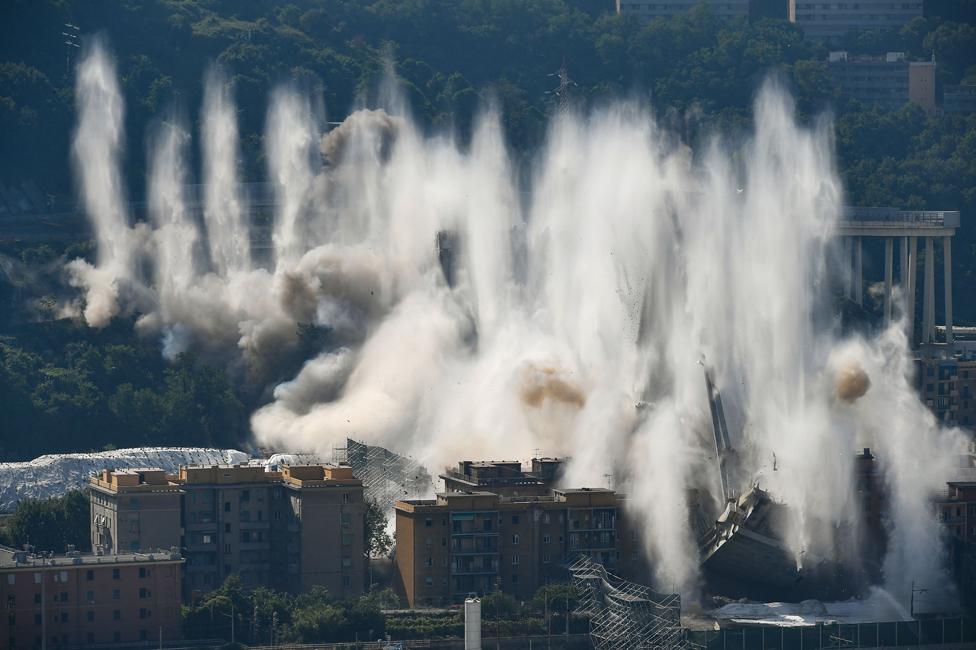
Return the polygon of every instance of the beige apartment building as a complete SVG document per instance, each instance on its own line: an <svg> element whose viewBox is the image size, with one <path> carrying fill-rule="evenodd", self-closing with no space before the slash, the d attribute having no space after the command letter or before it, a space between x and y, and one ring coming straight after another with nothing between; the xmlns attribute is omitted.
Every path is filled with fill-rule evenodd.
<svg viewBox="0 0 976 650"><path fill-rule="evenodd" d="M156 646L160 641L167 643L182 638L181 605L181 556L177 552L102 554L83 554L72 551L60 556L34 555L26 551L0 547L0 600L5 606L5 615L0 618L0 647L23 650L93 647L142 644Z"/></svg>
<svg viewBox="0 0 976 650"><path fill-rule="evenodd" d="M458 474L476 483L494 483L493 490L448 491L428 500L403 500L395 503L396 529L395 588L411 607L444 605L462 601L469 593L484 594L499 590L521 599L530 598L543 584L567 581L568 575L564 565L569 558L586 553L615 573L633 576L641 567L636 536L626 528L622 497L612 490L600 488L558 489L548 485L542 494L536 481L542 473L529 471L518 477L515 462L465 462L460 463ZM452 476L452 487L457 488L459 477ZM534 464L534 470L543 469L544 462ZM549 462L546 472L555 470Z"/></svg>
<svg viewBox="0 0 976 650"><path fill-rule="evenodd" d="M320 584L338 598L361 595L365 572L363 528L364 506L362 481L353 476L351 468L316 465L283 467L281 471L266 471L262 465L182 467L178 475L167 475L159 470L105 472L91 479L93 544L109 548L147 549L181 547L186 555L184 590L187 600L218 587L228 575L237 574L246 586L265 585L279 590L297 592Z"/></svg>

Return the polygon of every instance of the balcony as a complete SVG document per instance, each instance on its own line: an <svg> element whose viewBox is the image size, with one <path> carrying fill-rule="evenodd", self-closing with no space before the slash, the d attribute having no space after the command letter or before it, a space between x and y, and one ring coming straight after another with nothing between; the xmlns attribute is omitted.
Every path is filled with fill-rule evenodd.
<svg viewBox="0 0 976 650"><path fill-rule="evenodd" d="M452 548L450 553L454 556L466 556L489 555L497 555L499 551L497 547L491 548Z"/></svg>
<svg viewBox="0 0 976 650"><path fill-rule="evenodd" d="M476 575L493 575L498 573L497 568L470 567L471 568L457 568L451 567L451 575L455 576Z"/></svg>

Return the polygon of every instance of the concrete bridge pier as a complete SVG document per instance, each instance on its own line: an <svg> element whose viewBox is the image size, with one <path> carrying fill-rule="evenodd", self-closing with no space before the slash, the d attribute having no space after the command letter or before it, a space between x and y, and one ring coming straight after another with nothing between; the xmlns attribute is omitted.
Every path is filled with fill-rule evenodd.
<svg viewBox="0 0 976 650"><path fill-rule="evenodd" d="M951 260L951 237L943 236L944 278L944 301L945 315L944 313L946 343L950 345L953 341L952 295Z"/></svg>
<svg viewBox="0 0 976 650"><path fill-rule="evenodd" d="M884 316L886 326L890 323L892 316L893 260L893 238L887 237L885 241L884 292Z"/></svg>

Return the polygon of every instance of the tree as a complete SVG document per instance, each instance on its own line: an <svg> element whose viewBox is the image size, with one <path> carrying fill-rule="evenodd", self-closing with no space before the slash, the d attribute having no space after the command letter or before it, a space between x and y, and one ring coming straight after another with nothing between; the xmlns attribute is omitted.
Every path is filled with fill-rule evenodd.
<svg viewBox="0 0 976 650"><path fill-rule="evenodd" d="M30 543L38 551L51 551L63 553L69 545L73 545L77 550L86 551L91 549L89 520L90 504L88 496L83 491L73 490L62 497L47 499L30 499L19 502L14 512L6 521L7 544L18 547Z"/></svg>
<svg viewBox="0 0 976 650"><path fill-rule="evenodd" d="M380 503L376 499L368 498L365 500L364 529L365 550L368 557L376 557L389 555L393 546L393 539L387 531L388 520L387 514Z"/></svg>

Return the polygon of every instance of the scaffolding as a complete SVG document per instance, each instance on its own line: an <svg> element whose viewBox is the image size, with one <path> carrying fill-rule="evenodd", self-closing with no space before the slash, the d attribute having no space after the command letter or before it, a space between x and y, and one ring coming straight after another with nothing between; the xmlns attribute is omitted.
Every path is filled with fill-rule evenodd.
<svg viewBox="0 0 976 650"><path fill-rule="evenodd" d="M421 497L432 491L434 486L432 477L422 465L412 458L401 456L382 447L368 445L347 437L347 447L343 450L334 450L334 455L342 452L345 461L352 467L354 475L363 481L365 496L376 501L385 509L392 509L396 500L413 497Z"/></svg>
<svg viewBox="0 0 976 650"><path fill-rule="evenodd" d="M641 585L627 581L608 572L603 565L586 556L580 556L570 567L579 603L575 613L589 617L590 623L590 634L593 645L597 650L676 650L696 647L687 641L680 623L680 596L676 594L661 594Z"/></svg>

